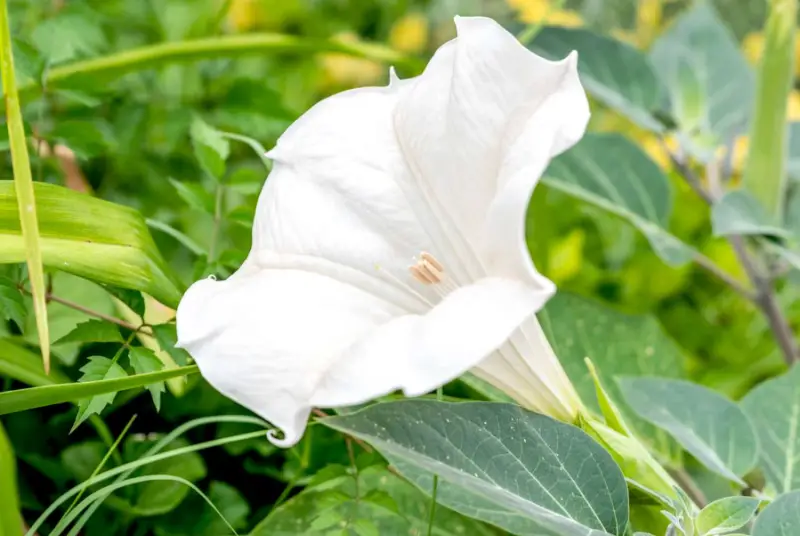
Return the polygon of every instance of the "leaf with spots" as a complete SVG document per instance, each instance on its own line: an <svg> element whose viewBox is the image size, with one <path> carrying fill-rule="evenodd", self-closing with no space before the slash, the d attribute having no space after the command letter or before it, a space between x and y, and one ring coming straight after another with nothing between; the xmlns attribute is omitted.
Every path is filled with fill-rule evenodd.
<svg viewBox="0 0 800 536"><path fill-rule="evenodd" d="M655 318L648 316L636 316L619 313L600 304L562 291L552 298L538 317L550 343L568 375L585 403L599 413L594 383L584 361L588 356L595 365L601 380L615 404L622 410L625 418L637 434L663 459L676 464L680 459L680 449L667 433L638 417L625 402L616 380L616 376L645 376L682 377L684 372L679 348L664 332Z"/></svg>
<svg viewBox="0 0 800 536"><path fill-rule="evenodd" d="M625 219L643 233L657 254L667 263L675 266L684 264L693 258L694 251L667 231L668 218L672 209L673 193L666 175L639 147L620 135L589 133L574 147L553 160L543 176L544 184L589 203Z"/></svg>
<svg viewBox="0 0 800 536"><path fill-rule="evenodd" d="M516 405L486 402L449 403L430 400L403 400L376 404L356 412L323 420L325 425L368 442L394 461L401 472L408 468L438 474L441 488L440 502L466 515L492 522L497 521L490 515L485 517L483 509L456 503L450 490L457 487L465 494L511 516L530 520L536 534L556 534L563 536L624 535L628 524L628 494L625 480L620 469L604 449L578 428L522 409Z"/></svg>
<svg viewBox="0 0 800 536"><path fill-rule="evenodd" d="M741 406L752 422L760 439L760 445L758 465L764 472L768 485L778 493L784 493L800 489L800 365L795 365L788 373L764 382L752 390L741 402Z"/></svg>

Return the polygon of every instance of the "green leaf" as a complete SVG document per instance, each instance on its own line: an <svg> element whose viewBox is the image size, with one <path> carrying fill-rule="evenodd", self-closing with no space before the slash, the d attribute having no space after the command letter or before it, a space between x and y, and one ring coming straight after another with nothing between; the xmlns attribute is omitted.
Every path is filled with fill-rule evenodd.
<svg viewBox="0 0 800 536"><path fill-rule="evenodd" d="M27 310L21 291L18 289L16 283L10 279L0 276L0 319L10 320L16 323L18 327L24 327Z"/></svg>
<svg viewBox="0 0 800 536"><path fill-rule="evenodd" d="M256 526L249 536L293 536L300 534L311 536L327 535L330 522L348 525L362 519L369 519L378 529L380 534L390 535L411 534L426 534L429 517L430 500L412 485L380 466L372 466L359 472L358 490L360 494L359 503L355 503L356 490L354 477L344 476L308 488L279 507ZM435 514L433 534L437 536L490 536L499 534L493 529L438 505Z"/></svg>
<svg viewBox="0 0 800 536"><path fill-rule="evenodd" d="M130 347L128 354L131 365L137 374L144 374L163 370L164 365L152 350L142 347ZM165 386L163 381L145 386L150 392L157 411L160 410L161 393L165 391Z"/></svg>
<svg viewBox="0 0 800 536"><path fill-rule="evenodd" d="M47 18L33 30L32 38L35 45L52 64L60 63L82 57L99 55L107 45L106 39L98 23L99 22L86 14L78 13L64 13L52 18Z"/></svg>
<svg viewBox="0 0 800 536"><path fill-rule="evenodd" d="M578 69L581 81L588 92L606 105L620 112L642 127L659 132L664 128L652 115L660 108L665 97L665 90L653 71L647 56L637 49L627 44L582 28L543 27L528 47L538 54L553 60L561 60L575 49L579 55Z"/></svg>
<svg viewBox="0 0 800 536"><path fill-rule="evenodd" d="M221 132L211 127L201 119L199 117L195 117L192 123L190 131L195 155L202 168L217 180L221 180L225 172L225 163L230 153L230 145L228 141Z"/></svg>
<svg viewBox="0 0 800 536"><path fill-rule="evenodd" d="M795 491L779 497L771 503L761 512L757 518L752 531L752 536L795 536L800 525L800 491Z"/></svg>
<svg viewBox="0 0 800 536"><path fill-rule="evenodd" d="M145 301L141 292L134 290L110 286L106 286L105 288L110 294L118 299L126 305L137 315L141 318L143 318L145 313Z"/></svg>
<svg viewBox="0 0 800 536"><path fill-rule="evenodd" d="M377 404L348 415L324 419L326 425L370 443L383 453L417 468L438 474L440 482L459 487L513 513L533 520L539 525L564 536L585 535L595 530L621 536L627 527L628 497L624 477L608 453L579 429L544 416L528 412L515 405L483 402L449 403L428 400L404 400ZM467 515L480 518L481 512L463 511Z"/></svg>
<svg viewBox="0 0 800 536"><path fill-rule="evenodd" d="M695 521L696 528L700 536L724 534L742 527L752 519L761 503L760 499L749 497L739 496L737 497L727 497L713 502L702 509Z"/></svg>
<svg viewBox="0 0 800 536"><path fill-rule="evenodd" d="M795 182L800 181L800 121L789 122L787 126L788 136L787 171L793 180Z"/></svg>
<svg viewBox="0 0 800 536"><path fill-rule="evenodd" d="M79 324L70 332L58 340L53 344L60 344L74 342L117 342L122 343L124 341L117 326L104 320L92 319Z"/></svg>
<svg viewBox="0 0 800 536"><path fill-rule="evenodd" d="M152 516L171 512L185 499L190 490L179 482L169 481L152 481L134 486L130 499L118 498L107 503L109 506L133 516ZM206 477L206 468L203 459L198 453L193 452L187 454L154 462L144 467L141 471L143 475L170 475L184 479L190 482L196 482ZM123 450L125 461L137 460L156 440L150 439L143 441L131 436L125 443ZM187 442L182 439L175 439L164 452L187 446Z"/></svg>
<svg viewBox="0 0 800 536"><path fill-rule="evenodd" d="M187 364L189 355L186 351L180 348L176 348L177 340L176 324L172 323L152 325L153 334L161 349L169 354L177 364L183 366Z"/></svg>
<svg viewBox="0 0 800 536"><path fill-rule="evenodd" d="M127 377L127 374L123 368L113 361L105 357L97 356L91 356L88 363L79 369L84 373L78 381L89 382L99 380L113 380ZM71 431L73 431L84 421L93 414L100 414L105 407L113 402L116 392L112 392L95 396L89 398L80 400L78 413L74 424Z"/></svg>
<svg viewBox="0 0 800 536"><path fill-rule="evenodd" d="M537 315L547 338L584 403L596 412L600 412L593 380L585 364L584 358L589 357L595 365L601 381L612 400L622 411L626 421L643 441L662 459L674 462L680 459L680 449L667 433L638 416L626 403L616 379L617 376L658 376L678 378L684 375L683 362L680 349L664 332L658 321L650 316L636 316L620 313L593 301L560 291Z"/></svg>
<svg viewBox="0 0 800 536"><path fill-rule="evenodd" d="M19 496L17 486L17 463L11 443L1 423L0 424L0 495L3 499L0 503L0 536L14 536L20 534L22 525L22 519L19 502Z"/></svg>
<svg viewBox="0 0 800 536"><path fill-rule="evenodd" d="M0 392L0 415L61 403L74 401L85 398L129 389L142 387L160 381L196 373L198 369L196 365L173 369L167 369L160 372L136 375L122 378L80 382L76 383L44 386Z"/></svg>
<svg viewBox="0 0 800 536"><path fill-rule="evenodd" d="M715 236L744 235L765 235L788 238L790 234L787 230L778 226L767 213L758 201L751 194L744 190L733 190L728 192L712 206L712 226Z"/></svg>
<svg viewBox="0 0 800 536"><path fill-rule="evenodd" d="M44 371L41 356L20 345L16 344L12 340L0 338L0 374L32 386L53 385L59 383L66 383L70 381L59 369L53 367L47 375Z"/></svg>
<svg viewBox="0 0 800 536"><path fill-rule="evenodd" d="M653 44L650 56L656 71L662 78L672 102L672 112L681 131L689 136L689 146L699 158L710 158L713 149L723 143L727 143L748 127L755 90L753 73L740 51L737 43L708 2L696 2L693 7L683 12L671 26Z"/></svg>
<svg viewBox="0 0 800 536"><path fill-rule="evenodd" d="M208 508L204 500L195 494L191 494L175 509L163 518L160 518L155 528L156 536L218 536L229 532L226 525L215 512ZM250 507L240 492L231 486L222 482L212 481L209 488L208 496L234 528L241 529L246 526Z"/></svg>
<svg viewBox="0 0 800 536"><path fill-rule="evenodd" d="M170 182L177 192L180 198L184 200L191 208L209 214L213 214L215 201L213 195L199 184L178 181L174 179L170 178Z"/></svg>
<svg viewBox="0 0 800 536"><path fill-rule="evenodd" d="M740 477L748 472L756 464L758 453L758 439L751 423L739 406L714 391L687 381L659 378L642 378L620 378L621 390L629 405L639 416L666 430L690 453L709 469L734 482L744 485Z"/></svg>
<svg viewBox="0 0 800 536"><path fill-rule="evenodd" d="M750 126L749 138L750 142L745 169L743 173L742 184L758 201L771 216L779 220L783 216L786 191L788 130L786 120L789 97L793 89L795 68L795 42L798 8L798 0L774 0L769 3L769 12L764 31L764 49L761 54L757 83L754 118Z"/></svg>
<svg viewBox="0 0 800 536"><path fill-rule="evenodd" d="M54 185L36 182L34 186L39 222L43 261L45 265L106 284L143 291L170 307L176 307L182 293L182 285L163 259L154 244L142 216L134 210ZM17 263L25 260L25 248L20 232L16 195L11 181L0 181L0 263Z"/></svg>
<svg viewBox="0 0 800 536"><path fill-rule="evenodd" d="M800 488L800 365L795 365L788 373L764 382L748 393L741 401L741 406L752 422L761 440L759 456L759 467L763 470L767 483L779 493L786 493Z"/></svg>
<svg viewBox="0 0 800 536"><path fill-rule="evenodd" d="M575 147L556 158L545 171L543 182L551 187L590 203L623 218L638 228L646 237L658 255L670 265L680 265L689 261L694 254L693 250L670 234L666 228L672 205L673 194L667 178L659 167L638 147L620 135L614 134L590 134L586 135Z"/></svg>

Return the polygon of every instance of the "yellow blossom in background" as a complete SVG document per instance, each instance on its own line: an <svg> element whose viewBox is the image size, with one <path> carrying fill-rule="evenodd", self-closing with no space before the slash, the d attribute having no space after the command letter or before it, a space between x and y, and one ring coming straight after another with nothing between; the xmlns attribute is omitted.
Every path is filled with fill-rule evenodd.
<svg viewBox="0 0 800 536"><path fill-rule="evenodd" d="M544 23L557 26L570 27L578 27L583 25L583 21L579 14L569 10L563 10L555 9L552 2L548 0L507 0L507 4L518 12L521 21L529 24Z"/></svg>
<svg viewBox="0 0 800 536"><path fill-rule="evenodd" d="M260 0L232 0L227 14L227 18L228 22L233 29L240 32L247 31L253 28L258 24L260 15Z"/></svg>
<svg viewBox="0 0 800 536"><path fill-rule="evenodd" d="M586 236L582 228L575 228L564 238L556 242L549 248L548 255L548 276L557 286L576 276L581 270L583 266L583 252Z"/></svg>
<svg viewBox="0 0 800 536"><path fill-rule="evenodd" d="M328 53L321 55L321 60L325 83L334 86L359 86L375 84L385 73L385 68L380 64L371 60L353 57L342 53ZM353 33L344 33L333 37L334 40L347 43L356 43L360 39Z"/></svg>
<svg viewBox="0 0 800 536"><path fill-rule="evenodd" d="M639 0L637 12L636 32L637 44L641 46L648 46L658 34L662 20L662 0Z"/></svg>
<svg viewBox="0 0 800 536"><path fill-rule="evenodd" d="M744 167L749 147L749 141L748 136L741 136L735 141L731 160L732 168L736 171L741 171ZM787 121L800 121L800 92L794 90L789 97L787 112Z"/></svg>
<svg viewBox="0 0 800 536"><path fill-rule="evenodd" d="M763 33L755 32L747 35L742 42L742 50L747 60L754 65L758 63L764 48L764 38ZM800 40L795 40L795 73L800 74Z"/></svg>
<svg viewBox="0 0 800 536"><path fill-rule="evenodd" d="M396 22L390 31L389 40L391 47L400 51L411 54L418 53L423 51L428 42L429 36L428 21L422 14L416 13L412 13L403 17Z"/></svg>
<svg viewBox="0 0 800 536"><path fill-rule="evenodd" d="M673 152L678 149L678 140L673 136L667 136L663 142L656 136L650 135L640 139L641 146L654 162L660 167L665 170L670 169L672 165L668 153L664 146L665 145Z"/></svg>

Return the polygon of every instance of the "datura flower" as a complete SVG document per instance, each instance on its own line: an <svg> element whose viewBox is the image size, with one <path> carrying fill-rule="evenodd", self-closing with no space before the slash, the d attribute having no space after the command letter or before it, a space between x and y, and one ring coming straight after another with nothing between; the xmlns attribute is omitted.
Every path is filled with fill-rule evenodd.
<svg viewBox="0 0 800 536"><path fill-rule="evenodd" d="M303 434L312 407L349 407L400 389L408 396L422 395L470 370L529 408L571 422L580 410L579 400L534 316L555 291L554 285L535 270L526 248L525 227L526 211L532 191L551 158L572 146L583 135L589 116L588 103L576 72L576 53L554 63L533 54L490 18L456 18L457 37L440 47L421 76L401 81L391 72L389 86L349 90L319 102L295 122L267 155L275 164L259 198L254 224L252 249L240 269L225 281L206 279L192 284L176 311L179 345L191 353L205 378L222 393L265 418L283 431L283 438L271 430L270 441L283 447L295 444Z"/></svg>

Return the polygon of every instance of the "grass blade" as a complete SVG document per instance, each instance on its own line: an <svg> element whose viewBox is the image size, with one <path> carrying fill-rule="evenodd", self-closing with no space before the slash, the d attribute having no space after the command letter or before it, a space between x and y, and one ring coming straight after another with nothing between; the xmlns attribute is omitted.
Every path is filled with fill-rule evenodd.
<svg viewBox="0 0 800 536"><path fill-rule="evenodd" d="M6 112L15 188L18 202L20 222L25 248L40 347L44 365L44 372L49 373L50 363L49 331L45 295L45 284L32 175L15 77L8 12L6 0L0 0L0 68L6 105Z"/></svg>
<svg viewBox="0 0 800 536"><path fill-rule="evenodd" d="M22 519L20 515L16 482L16 461L11 444L1 424L0 425L0 497L4 498L0 502L0 536L14 536L19 535L22 527Z"/></svg>
<svg viewBox="0 0 800 536"><path fill-rule="evenodd" d="M65 384L51 385L14 390L0 393L0 415L67 402L71 402L90 397L118 391L136 388L172 378L197 373L198 369L196 365L183 367L144 374L138 374L122 378Z"/></svg>

